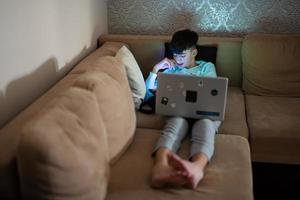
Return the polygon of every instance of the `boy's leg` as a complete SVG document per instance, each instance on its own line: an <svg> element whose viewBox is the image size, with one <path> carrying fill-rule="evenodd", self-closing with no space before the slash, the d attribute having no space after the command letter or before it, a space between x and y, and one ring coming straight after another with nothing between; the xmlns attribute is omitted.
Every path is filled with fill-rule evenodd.
<svg viewBox="0 0 300 200"><path fill-rule="evenodd" d="M185 160L173 155L169 157L173 165L181 165L184 170L182 171L184 172L183 176L186 177L187 182L186 182L185 186L189 188L195 188L204 176L204 169L208 162L211 158L213 154L214 150L214 143L215 133L216 133L221 122L215 122L208 119L202 119L195 122L192 129L191 148L191 152L190 161Z"/></svg>
<svg viewBox="0 0 300 200"><path fill-rule="evenodd" d="M165 186L169 186L178 187L184 185L186 182L186 178L182 176L182 175L178 173L176 168L174 168L170 162L169 157L171 155L175 155L173 152L166 148L162 147L157 150L157 151L155 155L154 165L152 170L151 185L152 187L156 188L160 188Z"/></svg>
<svg viewBox="0 0 300 200"><path fill-rule="evenodd" d="M202 153L199 153L194 156L193 157L191 161L187 160L185 160L174 154L169 154L169 159L170 165L175 166L179 169L177 173L177 175L181 176L183 180L185 180L182 186L192 189L195 189L200 181L201 181L204 175L204 169L208 161L208 159L206 155Z"/></svg>
<svg viewBox="0 0 300 200"><path fill-rule="evenodd" d="M154 187L162 187L167 184L178 186L183 184L184 179L180 176L177 175L177 171L174 167L170 165L168 156L176 152L180 146L182 140L186 134L188 130L188 122L184 118L178 117L172 117L167 120L165 127L156 145L154 153L153 152L154 158L154 166L152 172L151 185Z"/></svg>
<svg viewBox="0 0 300 200"><path fill-rule="evenodd" d="M202 153L206 155L208 159L209 160L210 160L214 152L214 148L215 134L216 134L221 123L220 121L213 121L209 119L202 119L195 121L195 122L192 128L191 141L190 157L192 160L194 156L200 153Z"/></svg>

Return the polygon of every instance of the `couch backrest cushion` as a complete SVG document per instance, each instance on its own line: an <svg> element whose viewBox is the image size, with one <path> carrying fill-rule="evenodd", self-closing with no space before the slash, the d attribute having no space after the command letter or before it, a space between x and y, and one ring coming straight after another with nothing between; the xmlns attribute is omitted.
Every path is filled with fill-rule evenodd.
<svg viewBox="0 0 300 200"><path fill-rule="evenodd" d="M100 199L104 199L106 195L109 172L109 163L106 130L99 109L95 95L89 91L78 88L71 88L47 104L31 121L27 123L22 131L22 135L17 155L18 166L20 176L23 199L85 199L89 200Z"/></svg>
<svg viewBox="0 0 300 200"><path fill-rule="evenodd" d="M128 82L124 65L114 57L106 56L97 60L97 66L87 72L78 78L74 85L77 87L83 88L93 92L96 95L100 110L107 130L108 138L109 152L111 163L114 163L127 148L133 139L136 125L136 119L132 97Z"/></svg>
<svg viewBox="0 0 300 200"><path fill-rule="evenodd" d="M21 128L30 120L35 116L37 112L43 108L45 104L52 100L54 97L63 92L72 86L75 80L79 75L77 74L72 74L65 77L57 83L50 89L44 94L32 103L24 110L15 117L15 118L2 128L0 128L0 192L0 199L21 199L16 197L19 193L18 174L15 160L16 160L17 149L19 144L21 133Z"/></svg>
<svg viewBox="0 0 300 200"><path fill-rule="evenodd" d="M102 48L99 48L94 51L88 56L82 60L79 64L74 67L74 69L69 73L74 74L80 74L85 72L89 70L90 68L94 66L96 61L100 58L104 56L115 56L116 54L122 46L126 45L125 44L120 42L107 42L100 47Z"/></svg>
<svg viewBox="0 0 300 200"><path fill-rule="evenodd" d="M247 93L252 94L270 96L300 96L300 35L280 35L258 34L253 34L247 36L244 40L242 49L243 67L243 88Z"/></svg>
<svg viewBox="0 0 300 200"><path fill-rule="evenodd" d="M107 42L119 42L127 44L137 61L145 78L148 76L154 65L164 58L165 52L165 42L169 42L172 36L136 35L101 35L99 39L99 44L103 45ZM236 86L242 86L242 71L241 52L242 38L231 38L209 37L200 37L199 38L198 45L213 46L217 47L216 68L218 76L223 76L229 78L229 85Z"/></svg>

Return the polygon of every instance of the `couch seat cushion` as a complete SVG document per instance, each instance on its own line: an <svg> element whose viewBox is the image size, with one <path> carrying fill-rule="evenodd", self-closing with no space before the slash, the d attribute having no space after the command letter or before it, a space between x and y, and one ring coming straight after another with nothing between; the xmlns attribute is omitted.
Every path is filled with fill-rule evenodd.
<svg viewBox="0 0 300 200"><path fill-rule="evenodd" d="M240 136L224 135L218 134L216 138L216 143L215 154L212 159L206 170L204 178L195 191L187 189L166 189L160 190L152 189L149 184L151 169L153 165L153 161L151 154L154 145L160 134L160 130L148 129L137 129L136 136L131 146L118 162L113 165L111 169L111 177L108 190L107 200L113 200L117 199L130 200L141 199L145 200L162 199L166 200L171 199L187 199L191 200L196 199L219 199L242 200L253 199L252 190L251 165L250 160L250 152L248 143L246 139ZM187 159L189 142L186 141L183 145L180 154Z"/></svg>
<svg viewBox="0 0 300 200"><path fill-rule="evenodd" d="M157 129L161 129L164 127L165 123L167 117L159 114L146 114L139 111L136 112L137 126L138 128L142 128Z"/></svg>
<svg viewBox="0 0 300 200"><path fill-rule="evenodd" d="M227 105L226 106L225 118L221 125L219 129L219 133L222 134L229 134L242 136L248 139L248 130L246 118L244 96L242 91L240 87L228 87Z"/></svg>
<svg viewBox="0 0 300 200"><path fill-rule="evenodd" d="M246 95L246 104L248 124L250 132L252 160L256 161L281 163L300 164L300 122L299 124L300 116L300 98L280 97L267 97L251 95Z"/></svg>
<svg viewBox="0 0 300 200"><path fill-rule="evenodd" d="M227 105L226 106L225 119L219 129L219 133L223 134L227 134L238 135L248 138L248 126L247 128L245 109L244 96L241 88L237 87L228 87ZM161 115L155 114L145 114L140 112L136 112L137 120L137 127L142 128L163 129L165 123L166 117Z"/></svg>

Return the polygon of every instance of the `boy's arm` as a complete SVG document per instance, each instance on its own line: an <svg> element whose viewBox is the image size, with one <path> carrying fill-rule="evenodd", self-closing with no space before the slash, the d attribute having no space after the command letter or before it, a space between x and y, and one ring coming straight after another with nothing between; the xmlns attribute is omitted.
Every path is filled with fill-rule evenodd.
<svg viewBox="0 0 300 200"><path fill-rule="evenodd" d="M157 74L160 70L165 69L174 69L175 67L175 61L167 58L165 58L162 60L153 67L152 73L153 73Z"/></svg>
<svg viewBox="0 0 300 200"><path fill-rule="evenodd" d="M172 69L176 66L175 65L174 61L167 58L164 58L163 60L156 64L153 68L152 72L150 72L148 77L147 78L145 82L146 90L146 94L144 100L146 101L154 94L149 90L156 90L157 86L156 83L157 73L162 69Z"/></svg>
<svg viewBox="0 0 300 200"><path fill-rule="evenodd" d="M156 73L150 72L148 77L147 78L145 82L146 88L146 90L152 89L156 89L155 80L156 82L157 75Z"/></svg>
<svg viewBox="0 0 300 200"><path fill-rule="evenodd" d="M151 71L145 82L146 90L146 94L144 100L147 101L152 95L153 97L153 93L149 90L155 90L156 88L156 84L155 84L156 82L157 74L156 74L152 72Z"/></svg>
<svg viewBox="0 0 300 200"><path fill-rule="evenodd" d="M210 77L217 77L216 70L214 64L210 62L207 62L205 65L205 76Z"/></svg>

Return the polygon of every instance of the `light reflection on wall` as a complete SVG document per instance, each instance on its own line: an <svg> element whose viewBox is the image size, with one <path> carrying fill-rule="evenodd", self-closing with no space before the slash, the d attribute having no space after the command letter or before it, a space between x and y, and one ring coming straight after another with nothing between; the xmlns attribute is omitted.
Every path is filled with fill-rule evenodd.
<svg viewBox="0 0 300 200"><path fill-rule="evenodd" d="M251 32L270 33L300 33L300 0L108 0L108 19L109 33L124 34L171 34L178 29L187 28L191 28L204 35L233 36L241 36Z"/></svg>

